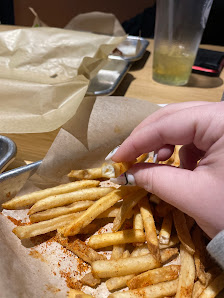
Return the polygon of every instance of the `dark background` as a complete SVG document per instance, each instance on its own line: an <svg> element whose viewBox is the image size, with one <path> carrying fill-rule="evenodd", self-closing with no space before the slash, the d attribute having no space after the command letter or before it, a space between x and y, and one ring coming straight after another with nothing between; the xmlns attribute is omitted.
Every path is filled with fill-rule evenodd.
<svg viewBox="0 0 224 298"><path fill-rule="evenodd" d="M109 4L104 0L96 0L98 1L88 0L77 1L73 0L50 0L46 1L40 0L0 0L0 18L1 24L14 24L20 26L32 26L32 24L34 17L28 9L30 6L34 8L42 20L50 26L62 28L69 22L71 18L80 13L92 11L101 11L114 13L121 23L128 34L152 38L154 34L155 14L156 13L155 0L147 0L135 1L125 0L121 1L117 0L110 1ZM206 27L202 39L202 43L209 44L220 45L224 46L224 0L214 0Z"/></svg>

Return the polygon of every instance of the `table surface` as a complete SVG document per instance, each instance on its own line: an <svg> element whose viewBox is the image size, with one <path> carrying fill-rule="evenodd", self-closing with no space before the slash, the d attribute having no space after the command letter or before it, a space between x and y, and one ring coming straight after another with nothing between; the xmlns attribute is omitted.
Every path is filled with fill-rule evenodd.
<svg viewBox="0 0 224 298"><path fill-rule="evenodd" d="M184 86L169 86L160 84L152 80L152 60L153 40L149 40L149 45L145 54L142 59L134 63L129 71L113 95L118 96L123 96L147 100L154 103L169 103L189 101L196 101L200 100L209 101L220 101L224 90L223 91L224 70L219 77L211 77L194 74L191 75L188 85ZM46 154L58 132L58 129L49 133L26 134L9 134L5 135L16 141L18 151L16 160L12 166L13 167L22 165L24 160L29 161L36 161L42 159ZM201 47L220 51L224 51L224 47L207 45L201 45ZM4 26L0 26L0 31L11 29L13 27Z"/></svg>

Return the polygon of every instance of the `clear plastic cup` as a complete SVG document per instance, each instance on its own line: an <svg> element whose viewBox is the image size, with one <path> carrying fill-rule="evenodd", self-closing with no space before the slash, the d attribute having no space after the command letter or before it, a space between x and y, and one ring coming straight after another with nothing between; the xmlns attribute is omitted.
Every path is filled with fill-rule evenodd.
<svg viewBox="0 0 224 298"><path fill-rule="evenodd" d="M208 17L213 1L214 0L157 0L155 33L154 44L153 69L153 79L160 83L171 85L183 85L187 84L196 55Z"/></svg>

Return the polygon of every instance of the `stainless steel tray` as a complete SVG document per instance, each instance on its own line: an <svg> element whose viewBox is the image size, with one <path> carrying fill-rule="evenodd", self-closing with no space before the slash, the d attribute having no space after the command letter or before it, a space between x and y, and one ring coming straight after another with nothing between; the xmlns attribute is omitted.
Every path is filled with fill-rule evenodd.
<svg viewBox="0 0 224 298"><path fill-rule="evenodd" d="M117 48L119 51L118 50L116 55L115 53L110 55L109 54L109 58L114 59L115 57L119 59L122 59L127 61L132 62L136 61L142 58L149 44L149 41L143 38L134 36L128 36Z"/></svg>
<svg viewBox="0 0 224 298"><path fill-rule="evenodd" d="M14 160L17 150L17 148L14 142L10 139L4 136L0 136L0 173L4 171L10 163Z"/></svg>
<svg viewBox="0 0 224 298"><path fill-rule="evenodd" d="M22 188L30 176L34 174L41 163L42 162L41 160L36 162L23 166L7 171L1 174L0 175L0 200L1 204L5 199L10 197L14 197L18 191Z"/></svg>
<svg viewBox="0 0 224 298"><path fill-rule="evenodd" d="M123 79L125 75L128 71L132 63L142 58L144 54L149 43L146 39L139 37L132 36L128 36L117 48L117 52L110 55L108 60L106 64L90 82L87 92L87 95L91 96L104 95L109 95L113 94Z"/></svg>
<svg viewBox="0 0 224 298"><path fill-rule="evenodd" d="M116 89L119 85L125 75L128 71L131 65L132 64L128 61L121 59L108 59L107 63L104 66L93 79L91 79L87 92L87 95L91 96L96 95L94 96L103 95L111 95Z"/></svg>

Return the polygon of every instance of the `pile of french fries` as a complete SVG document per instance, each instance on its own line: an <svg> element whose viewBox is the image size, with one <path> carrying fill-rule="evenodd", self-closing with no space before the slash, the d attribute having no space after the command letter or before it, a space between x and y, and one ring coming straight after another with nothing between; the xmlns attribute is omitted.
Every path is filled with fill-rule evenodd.
<svg viewBox="0 0 224 298"><path fill-rule="evenodd" d="M136 162L148 162L146 153L131 163L123 163L105 164L98 168L72 171L67 175L76 181L67 184L31 193L20 197L16 197L1 205L6 209L17 209L31 206L28 212L31 224L15 227L13 231L20 239L32 237L57 230L56 238L58 242L85 262L91 265L91 272L86 274L81 280L82 284L94 288L106 280L106 286L111 293L109 298L136 297L145 297L208 298L217 296L224 287L224 272L208 257L205 247L206 238L203 232L196 224L194 220L177 209L137 186L102 187L100 180L117 177L126 171ZM96 230L101 228L99 224L102 218L113 219L112 232L95 233ZM175 166L179 166L178 147L176 146L174 153L166 163ZM72 289L68 297L93 297L80 291ZM99 253L99 249L112 248L110 260L103 254ZM81 234L91 234L87 244L79 239ZM127 221L131 222L131 229L124 228Z"/></svg>

